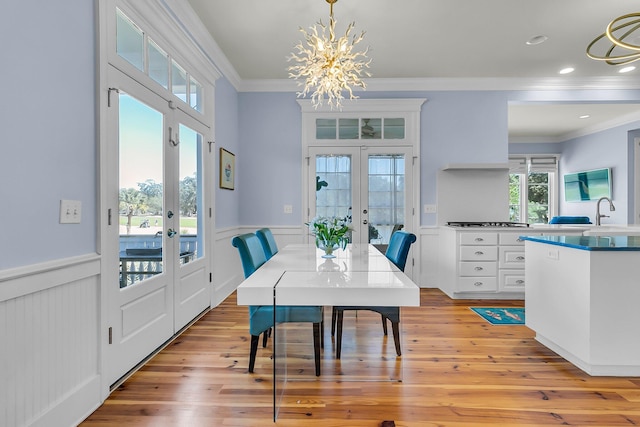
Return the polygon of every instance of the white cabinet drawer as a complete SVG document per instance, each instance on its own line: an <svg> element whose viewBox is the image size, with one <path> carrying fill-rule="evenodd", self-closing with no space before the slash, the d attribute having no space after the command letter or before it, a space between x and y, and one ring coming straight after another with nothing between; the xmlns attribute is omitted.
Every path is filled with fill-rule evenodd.
<svg viewBox="0 0 640 427"><path fill-rule="evenodd" d="M520 246L501 246L499 249L499 264L500 268L517 268L524 269L525 258L525 254L524 247Z"/></svg>
<svg viewBox="0 0 640 427"><path fill-rule="evenodd" d="M496 292L498 288L497 287L497 281L496 277L459 277L459 283L458 290L461 292Z"/></svg>
<svg viewBox="0 0 640 427"><path fill-rule="evenodd" d="M514 270L501 270L499 277L499 285L501 291L524 291L525 287L525 278L524 271Z"/></svg>
<svg viewBox="0 0 640 427"><path fill-rule="evenodd" d="M461 276L497 276L497 267L496 262L459 262L459 271Z"/></svg>
<svg viewBox="0 0 640 427"><path fill-rule="evenodd" d="M498 239L497 233L493 232L461 232L460 235L460 244L465 245L497 245Z"/></svg>
<svg viewBox="0 0 640 427"><path fill-rule="evenodd" d="M520 232L507 232L499 233L499 241L500 245L524 245L524 240L520 239L520 235L530 235L525 229Z"/></svg>
<svg viewBox="0 0 640 427"><path fill-rule="evenodd" d="M496 261L498 253L498 248L495 246L460 246L460 261Z"/></svg>

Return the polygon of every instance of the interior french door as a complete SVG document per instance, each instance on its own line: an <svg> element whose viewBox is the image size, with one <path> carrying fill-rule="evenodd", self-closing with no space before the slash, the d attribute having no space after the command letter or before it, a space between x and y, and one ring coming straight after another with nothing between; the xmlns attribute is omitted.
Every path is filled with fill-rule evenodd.
<svg viewBox="0 0 640 427"><path fill-rule="evenodd" d="M107 284L109 343L105 352L108 380L111 385L164 343L191 320L210 305L210 286L206 279L207 263L205 255L208 240L205 219L205 175L208 147L204 142L211 130L180 110L171 108L168 102L121 73L114 72L109 76L113 86L110 95L109 124L113 138L108 160L109 188L115 189L109 199L111 224L107 236L109 252L103 257L108 266L104 279Z"/></svg>
<svg viewBox="0 0 640 427"><path fill-rule="evenodd" d="M308 181L311 185L308 204L308 221L317 216L350 216L353 228L352 241L359 243L373 243L383 249L388 243L392 233L400 229L412 230L413 201L413 164L412 149L408 147L363 146L355 147L323 147L309 147L309 168Z"/></svg>

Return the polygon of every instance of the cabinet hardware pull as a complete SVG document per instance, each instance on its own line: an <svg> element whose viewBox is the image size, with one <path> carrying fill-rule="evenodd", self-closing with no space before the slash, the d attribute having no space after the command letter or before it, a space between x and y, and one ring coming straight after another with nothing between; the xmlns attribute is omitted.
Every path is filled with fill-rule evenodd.
<svg viewBox="0 0 640 427"><path fill-rule="evenodd" d="M481 282L477 281L479 282L474 282L474 286L482 286L483 284L483 282Z"/></svg>
<svg viewBox="0 0 640 427"><path fill-rule="evenodd" d="M475 270L478 271L482 271L483 269L483 267L480 267L479 266L475 267Z"/></svg>
<svg viewBox="0 0 640 427"><path fill-rule="evenodd" d="M478 238L475 238L475 241L479 242L484 241L484 239L480 237L476 237Z"/></svg>
<svg viewBox="0 0 640 427"><path fill-rule="evenodd" d="M521 261L525 259L525 257L523 256L518 256L517 255L516 260Z"/></svg>
<svg viewBox="0 0 640 427"><path fill-rule="evenodd" d="M525 282L525 281L521 279L517 279L519 280L516 280L516 284L524 284Z"/></svg>
<svg viewBox="0 0 640 427"><path fill-rule="evenodd" d="M482 255L485 254L481 251L477 251L476 250L475 255Z"/></svg>

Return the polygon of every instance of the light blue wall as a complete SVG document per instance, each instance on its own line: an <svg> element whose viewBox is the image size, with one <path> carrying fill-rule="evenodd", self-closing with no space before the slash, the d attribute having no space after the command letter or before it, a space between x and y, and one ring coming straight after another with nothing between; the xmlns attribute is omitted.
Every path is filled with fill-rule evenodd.
<svg viewBox="0 0 640 427"><path fill-rule="evenodd" d="M640 122L632 123L570 140L562 144L563 148L559 166L560 176L567 173L603 168L612 168L612 197L616 208L616 212L608 212L608 207L601 206L611 218L603 219L603 223L616 223L620 224L633 223L633 202L634 198L633 185L633 151L631 130L636 136L640 127ZM564 187L560 184L559 205L559 212L563 215L586 215L595 220L596 203L592 201L584 202L564 202Z"/></svg>
<svg viewBox="0 0 640 427"><path fill-rule="evenodd" d="M24 0L15 2L0 15L0 37L8 43L3 43L4 66L0 67L6 107L0 117L3 139L0 160L0 221L4 226L0 247L0 269L20 266L95 252L97 243L97 145L95 59L96 32L93 1L68 0L63 11L55 2ZM220 228L244 225L299 225L301 221L301 114L294 93L239 93L223 78L216 83L215 134L217 148L224 147L237 155L236 191L216 190L216 226ZM436 203L436 172L448 163L505 162L508 155L507 116L508 102L595 101L640 101L640 91L579 91L444 91L364 92L362 98L427 98L421 113L421 180L420 205ZM632 190L629 180L629 134L624 130L584 138L585 145L569 141L564 148L562 168L588 168L604 161L614 167L614 194L621 216L615 221L626 222L625 213L630 211ZM59 203L61 199L81 200L83 222L78 225L59 225ZM421 214L420 225L435 225L433 215ZM293 214L283 214L284 204L293 205ZM578 208L560 205L565 215Z"/></svg>
<svg viewBox="0 0 640 427"><path fill-rule="evenodd" d="M0 38L2 45L0 79L3 83L3 105L0 123L2 134L0 161L0 223L3 227L0 242L0 269L96 252L97 239L96 204L96 107L94 2L85 0L67 0L62 8L60 3L35 0L20 0L4 6L0 18ZM62 198L82 201L82 224L59 224L59 205Z"/></svg>
<svg viewBox="0 0 640 427"><path fill-rule="evenodd" d="M509 155L528 154L560 154L562 151L562 143L551 143L544 142L540 143L509 143Z"/></svg>
<svg viewBox="0 0 640 427"><path fill-rule="evenodd" d="M302 225L301 200L302 153L301 140L301 112L294 93L240 93L240 150L237 162L241 203L240 223L244 225ZM284 214L284 204L293 205L293 214Z"/></svg>
<svg viewBox="0 0 640 427"><path fill-rule="evenodd" d="M224 76L216 81L215 94L215 131L216 153L215 167L216 173L214 177L216 190L215 209L215 217L216 228L235 227L239 225L240 213L240 179L236 176L236 190L221 189L219 185L219 158L220 148L223 148L238 156L240 150L239 137L239 125L238 116L239 106L238 93Z"/></svg>
<svg viewBox="0 0 640 427"><path fill-rule="evenodd" d="M244 225L298 225L302 224L301 177L302 170L301 143L301 111L293 93L241 93L240 98L240 149L241 159L237 159L241 200L240 222ZM428 98L421 113L421 203L436 203L436 171L449 163L472 162L507 162L507 98L504 92L475 92L413 92L409 93L369 92L362 94L362 98ZM435 215L422 214L422 224L435 225ZM283 214L284 204L293 204L293 214Z"/></svg>

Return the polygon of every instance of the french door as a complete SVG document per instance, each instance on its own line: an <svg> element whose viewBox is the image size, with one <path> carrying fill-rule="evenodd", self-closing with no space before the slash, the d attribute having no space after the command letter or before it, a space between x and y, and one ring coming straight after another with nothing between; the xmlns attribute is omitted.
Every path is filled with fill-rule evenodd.
<svg viewBox="0 0 640 427"><path fill-rule="evenodd" d="M109 343L105 352L108 381L112 384L164 343L210 305L210 286L206 254L209 229L206 223L207 202L205 189L206 171L210 170L209 146L204 142L209 139L210 129L179 109L171 108L167 101L121 73L114 71L110 74L109 118L110 140L107 163L109 188L113 190L109 199L109 230L106 237L108 253L103 255L107 266L105 276L109 334Z"/></svg>
<svg viewBox="0 0 640 427"><path fill-rule="evenodd" d="M373 243L383 249L388 243L392 233L400 229L412 231L413 199L413 157L411 147L360 146L354 147L309 147L308 181L310 185L308 203L308 221L317 216L347 216L351 218L353 230L352 241L358 243Z"/></svg>

